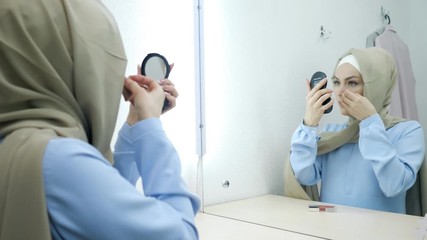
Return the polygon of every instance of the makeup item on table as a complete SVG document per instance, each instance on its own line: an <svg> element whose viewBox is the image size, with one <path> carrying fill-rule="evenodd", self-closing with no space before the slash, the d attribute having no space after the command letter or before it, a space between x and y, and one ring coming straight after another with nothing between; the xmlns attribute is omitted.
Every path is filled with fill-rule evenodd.
<svg viewBox="0 0 427 240"><path fill-rule="evenodd" d="M336 211L336 207L332 205L316 204L310 204L309 207L309 211L312 212L334 212Z"/></svg>

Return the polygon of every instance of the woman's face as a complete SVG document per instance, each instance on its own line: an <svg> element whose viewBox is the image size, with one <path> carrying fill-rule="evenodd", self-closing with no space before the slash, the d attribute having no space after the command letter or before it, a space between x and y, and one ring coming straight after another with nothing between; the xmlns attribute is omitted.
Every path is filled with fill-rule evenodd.
<svg viewBox="0 0 427 240"><path fill-rule="evenodd" d="M349 91L363 96L364 84L363 79L359 71L352 65L348 63L345 63L336 68L335 74L332 78L333 87L336 98L340 106L340 113L346 116L350 116L345 109L341 107L341 97L344 91Z"/></svg>

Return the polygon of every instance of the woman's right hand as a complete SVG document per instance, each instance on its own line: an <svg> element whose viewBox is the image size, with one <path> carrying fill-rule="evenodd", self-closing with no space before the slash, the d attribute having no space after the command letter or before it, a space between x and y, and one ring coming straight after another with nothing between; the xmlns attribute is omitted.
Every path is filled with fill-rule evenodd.
<svg viewBox="0 0 427 240"><path fill-rule="evenodd" d="M306 81L307 92L306 101L306 109L303 123L304 125L313 127L318 125L322 116L327 109L334 104L333 99L325 105L322 103L332 96L332 90L327 88L323 89L319 89L328 81L324 78L316 85L310 90L310 82L307 78Z"/></svg>
<svg viewBox="0 0 427 240"><path fill-rule="evenodd" d="M126 120L129 125L132 125L139 121L149 118L159 118L161 114L162 109L165 98L165 93L160 85L155 81L145 76L141 75L133 75L125 79L124 87L130 92L130 96L129 100L131 104L127 120Z"/></svg>

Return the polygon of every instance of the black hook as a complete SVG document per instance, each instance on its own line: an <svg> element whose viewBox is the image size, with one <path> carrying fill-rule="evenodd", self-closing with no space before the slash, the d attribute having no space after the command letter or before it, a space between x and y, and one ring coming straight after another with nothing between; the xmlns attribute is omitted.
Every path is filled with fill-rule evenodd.
<svg viewBox="0 0 427 240"><path fill-rule="evenodd" d="M390 14L385 14L384 17L388 22L389 25L391 23L391 19L389 15Z"/></svg>
<svg viewBox="0 0 427 240"><path fill-rule="evenodd" d="M391 19L389 14L389 10L388 12L382 5L381 8L381 15L384 19L383 22L384 24L386 19L388 25L389 24L391 23Z"/></svg>

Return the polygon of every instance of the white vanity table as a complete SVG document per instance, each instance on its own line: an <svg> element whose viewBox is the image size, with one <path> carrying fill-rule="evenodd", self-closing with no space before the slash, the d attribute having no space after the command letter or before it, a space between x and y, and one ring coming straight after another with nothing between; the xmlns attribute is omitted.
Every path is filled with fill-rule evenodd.
<svg viewBox="0 0 427 240"><path fill-rule="evenodd" d="M196 221L199 231L201 240L262 239L274 240L279 239L334 239L357 240L413 240L419 240L419 230L422 218L414 216L377 211L343 206L336 206L336 212L310 212L307 206L313 202L274 195L266 195L258 197L205 207L205 212L198 215Z"/></svg>
<svg viewBox="0 0 427 240"><path fill-rule="evenodd" d="M199 232L200 240L276 240L281 240L285 239L296 240L310 240L323 239L315 237L283 230L237 220L205 213L199 213L196 218L196 222Z"/></svg>

